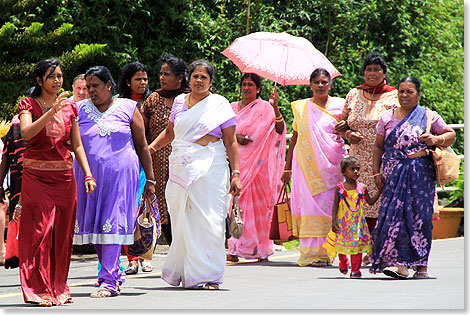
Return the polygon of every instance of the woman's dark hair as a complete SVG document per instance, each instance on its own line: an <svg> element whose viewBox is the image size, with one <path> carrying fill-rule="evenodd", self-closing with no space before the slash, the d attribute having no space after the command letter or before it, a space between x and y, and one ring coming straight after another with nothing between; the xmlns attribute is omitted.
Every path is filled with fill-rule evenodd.
<svg viewBox="0 0 470 315"><path fill-rule="evenodd" d="M362 73L364 73L366 66L373 64L377 64L380 65L385 75L387 74L387 70L388 68L383 57L379 53L375 52L371 53L369 53L365 58L362 67Z"/></svg>
<svg viewBox="0 0 470 315"><path fill-rule="evenodd" d="M262 90L261 79L257 74L251 73L246 73L241 77L240 84L240 88L242 85L243 81L247 78L251 78L252 80L255 84L259 91L256 95L257 99L261 93Z"/></svg>
<svg viewBox="0 0 470 315"><path fill-rule="evenodd" d="M322 68L316 68L312 73L310 77L310 85L316 77L320 75L324 75L328 77L329 82L331 83L331 77L329 73L326 69Z"/></svg>
<svg viewBox="0 0 470 315"><path fill-rule="evenodd" d="M404 76L399 82L397 86L397 91L401 83L406 82L413 83L419 95L421 92L420 86L420 82L416 77L410 76Z"/></svg>
<svg viewBox="0 0 470 315"><path fill-rule="evenodd" d="M85 79L91 76L95 76L105 83L109 81L112 85L111 91L110 92L114 95L115 93L116 85L108 68L107 68L103 66L95 66L88 69L85 74Z"/></svg>
<svg viewBox="0 0 470 315"><path fill-rule="evenodd" d="M48 74L53 73L56 69L57 67L61 67L58 59L51 58L51 59L42 60L39 62L37 64L34 71L34 76L35 84L34 88L30 94L31 97L37 97L41 95L42 91L42 90L41 86L37 83L37 78L40 78L42 80L45 75ZM48 73L48 71L51 67L51 71Z"/></svg>
<svg viewBox="0 0 470 315"><path fill-rule="evenodd" d="M170 68L172 72L175 76L176 77L182 76L181 87L181 88L185 88L189 87L188 78L187 80L186 73L186 68L187 66L185 62L181 59L176 57L169 53L163 53L160 58L159 63L160 61L160 66L166 63Z"/></svg>
<svg viewBox="0 0 470 315"><path fill-rule="evenodd" d="M131 79L137 72L141 71L149 74L149 70L145 65L139 62L133 62L128 64L122 69L118 84L119 97L127 98L131 99L131 89L130 85ZM146 99L150 94L149 84L147 86L145 91L143 94L143 99Z"/></svg>
<svg viewBox="0 0 470 315"><path fill-rule="evenodd" d="M360 160L357 157L353 156L347 156L342 159L340 163L341 172L344 173L349 165L355 163L356 163L360 164Z"/></svg>
<svg viewBox="0 0 470 315"><path fill-rule="evenodd" d="M215 74L215 70L212 64L209 62L205 60L196 60L189 65L188 70L188 78L190 78L195 69L199 66L201 66L205 68L210 77L210 80L213 81L214 79Z"/></svg>

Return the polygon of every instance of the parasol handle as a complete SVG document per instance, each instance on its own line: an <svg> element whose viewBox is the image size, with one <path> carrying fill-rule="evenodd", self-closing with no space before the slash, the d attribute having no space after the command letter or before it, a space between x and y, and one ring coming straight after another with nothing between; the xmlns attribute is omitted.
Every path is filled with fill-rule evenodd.
<svg viewBox="0 0 470 315"><path fill-rule="evenodd" d="M274 100L270 98L269 101L269 102L272 106L274 104ZM276 85L277 85L277 81L275 81L273 91L272 93L274 93Z"/></svg>

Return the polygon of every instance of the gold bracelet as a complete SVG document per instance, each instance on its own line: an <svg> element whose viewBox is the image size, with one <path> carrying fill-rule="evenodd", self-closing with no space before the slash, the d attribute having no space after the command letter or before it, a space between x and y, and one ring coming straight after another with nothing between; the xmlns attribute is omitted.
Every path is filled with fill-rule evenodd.
<svg viewBox="0 0 470 315"><path fill-rule="evenodd" d="M149 145L148 147L151 152L152 149L154 154L156 152L156 149L153 147Z"/></svg>
<svg viewBox="0 0 470 315"><path fill-rule="evenodd" d="M442 143L439 145L443 146L446 140L444 136L440 136L442 137Z"/></svg>
<svg viewBox="0 0 470 315"><path fill-rule="evenodd" d="M350 138L349 138L347 133L348 131L351 132L353 131L350 129L349 129L345 131L345 136L346 140L350 140Z"/></svg>
<svg viewBox="0 0 470 315"><path fill-rule="evenodd" d="M283 122L283 120L282 116L278 119L276 118L275 122Z"/></svg>
<svg viewBox="0 0 470 315"><path fill-rule="evenodd" d="M379 173L377 173L372 176L375 177L379 175L380 175L384 174L381 172Z"/></svg>
<svg viewBox="0 0 470 315"><path fill-rule="evenodd" d="M291 170L284 170L284 173L290 173L293 171Z"/></svg>
<svg viewBox="0 0 470 315"><path fill-rule="evenodd" d="M232 176L236 174L240 175L240 171L238 170L232 170Z"/></svg>

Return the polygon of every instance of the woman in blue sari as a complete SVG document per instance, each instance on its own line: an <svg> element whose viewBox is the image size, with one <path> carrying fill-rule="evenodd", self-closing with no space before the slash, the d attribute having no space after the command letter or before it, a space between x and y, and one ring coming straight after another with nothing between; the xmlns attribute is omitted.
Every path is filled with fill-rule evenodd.
<svg viewBox="0 0 470 315"><path fill-rule="evenodd" d="M455 142L455 132L442 119L437 113L418 105L420 94L420 81L413 77L408 76L401 79L398 86L398 97L401 107L384 112L376 128L377 133L374 151L373 169L375 182L378 188L383 190L380 210L377 225L372 234L373 246L371 273L382 272L387 275L397 278L408 278L408 268L415 269L414 278L428 278L427 268L432 238L432 217L436 183L433 162L431 157L426 149L437 145L442 146L448 146ZM428 115L431 120L431 132L426 133Z"/></svg>

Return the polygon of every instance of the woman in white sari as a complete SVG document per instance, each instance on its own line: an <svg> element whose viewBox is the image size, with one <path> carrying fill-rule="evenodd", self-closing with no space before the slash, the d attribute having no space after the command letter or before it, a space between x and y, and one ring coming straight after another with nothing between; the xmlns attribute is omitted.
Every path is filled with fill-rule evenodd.
<svg viewBox="0 0 470 315"><path fill-rule="evenodd" d="M227 100L222 96L210 93L215 69L208 61L198 60L190 65L188 70L191 93L178 95L174 101L167 128L148 146L154 152L171 142L172 152L169 158L169 179L166 189L166 197L170 215L173 239L165 262L162 269L162 279L175 287L182 283L183 288L219 289L225 269L225 218L229 209L230 195L239 195L241 187L240 180L238 149L236 138L236 116ZM230 181L227 155L233 171Z"/></svg>

